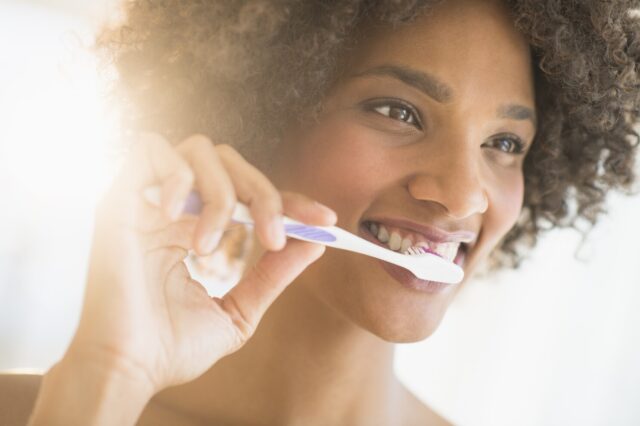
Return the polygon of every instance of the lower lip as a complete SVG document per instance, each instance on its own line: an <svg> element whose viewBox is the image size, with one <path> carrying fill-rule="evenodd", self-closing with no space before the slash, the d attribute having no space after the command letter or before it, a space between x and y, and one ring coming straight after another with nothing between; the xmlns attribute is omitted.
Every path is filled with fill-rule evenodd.
<svg viewBox="0 0 640 426"><path fill-rule="evenodd" d="M452 289L458 285L419 279L407 269L381 260L375 259L389 275L405 287L419 291L429 293L438 293ZM369 230L363 223L360 227L360 233L363 238L377 245L387 248L389 248L380 242ZM459 250L453 262L462 267L465 258L465 254L463 250Z"/></svg>

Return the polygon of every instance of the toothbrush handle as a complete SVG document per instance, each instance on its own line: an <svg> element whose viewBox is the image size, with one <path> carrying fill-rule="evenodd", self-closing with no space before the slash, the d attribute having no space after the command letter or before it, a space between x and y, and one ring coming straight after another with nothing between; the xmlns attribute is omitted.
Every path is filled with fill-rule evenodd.
<svg viewBox="0 0 640 426"><path fill-rule="evenodd" d="M329 243L336 240L336 237L329 232L322 229L323 227L308 225L305 224L284 216L283 220L285 232L288 236L307 241L322 243ZM248 207L242 203L238 202L236 205L232 214L232 221L249 225L255 224L250 214Z"/></svg>
<svg viewBox="0 0 640 426"><path fill-rule="evenodd" d="M317 243L336 248L344 249L363 254L385 260L389 260L392 257L396 257L401 255L376 245L341 228L334 226L317 226L305 224L284 216L283 218L285 231L286 235L290 237L305 241ZM232 216L232 221L250 224L254 224L245 205L238 203Z"/></svg>
<svg viewBox="0 0 640 426"><path fill-rule="evenodd" d="M434 255L422 256L418 265L415 258L410 263L407 256L382 247L336 226L312 226L294 220L285 216L283 219L286 235L300 240L317 243L332 247L351 251L380 259L407 268L418 278L451 283L457 283L461 281L464 275L463 271L454 264ZM232 214L232 221L249 225L254 225L253 219L246 205L238 202ZM183 213L198 214L202 208L202 201L197 192L193 191L187 196ZM143 196L152 204L160 206L160 187L147 187L143 192Z"/></svg>
<svg viewBox="0 0 640 426"><path fill-rule="evenodd" d="M389 261L393 258L401 258L403 255L392 251L386 248L382 247L341 228L335 226L319 227L313 227L315 228L319 228L332 235L335 240L331 242L323 244L337 248L343 249L370 256L380 259Z"/></svg>
<svg viewBox="0 0 640 426"><path fill-rule="evenodd" d="M319 227L305 224L284 216L283 219L285 231L288 236L302 240L326 244L336 240L335 236ZM237 202L232 215L232 221L249 225L254 225L253 219L248 208L244 203ZM188 196L185 204L184 213L197 214L202 210L202 201L199 195L196 191L192 191Z"/></svg>
<svg viewBox="0 0 640 426"><path fill-rule="evenodd" d="M318 243L329 246L348 250L385 260L400 255L370 242L336 226L319 226L307 225L285 216L283 219L286 235L301 240ZM247 206L238 201L232 214L232 221L253 226L254 222ZM185 202L184 213L197 214L202 210L202 201L197 191L191 191ZM159 205L159 188L153 187L144 192L147 198Z"/></svg>

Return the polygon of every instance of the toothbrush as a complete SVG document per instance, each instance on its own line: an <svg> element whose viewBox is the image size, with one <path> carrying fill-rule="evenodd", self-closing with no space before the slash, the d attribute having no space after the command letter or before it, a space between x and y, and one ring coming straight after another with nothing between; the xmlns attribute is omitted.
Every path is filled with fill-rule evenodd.
<svg viewBox="0 0 640 426"><path fill-rule="evenodd" d="M317 226L305 224L284 216L283 220L286 235L300 240L322 244L331 247L347 250L380 259L407 269L420 279L452 284L456 284L462 281L464 274L463 270L456 264L430 252L425 252L419 247L412 247L409 254L402 254L372 243L337 226ZM255 225L247 206L238 201L231 217L233 222L249 225ZM197 191L192 191L187 197L183 212L196 215L200 212L203 203ZM156 206L160 206L160 186L151 186L142 191L147 201Z"/></svg>

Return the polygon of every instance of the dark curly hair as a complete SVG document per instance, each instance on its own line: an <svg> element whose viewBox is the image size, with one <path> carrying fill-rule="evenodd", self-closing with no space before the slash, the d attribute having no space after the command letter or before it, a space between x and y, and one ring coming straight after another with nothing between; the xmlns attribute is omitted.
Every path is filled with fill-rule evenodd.
<svg viewBox="0 0 640 426"><path fill-rule="evenodd" d="M192 0L130 0L125 6L125 21L101 32L96 47L114 64L119 76L116 93L127 104L125 129L158 131L174 142L192 133L204 133L217 142L231 144L257 166L267 169L269 152L293 119L303 121L313 117L321 107L323 97L339 75L339 56L347 51L363 21L373 19L399 27L411 21L441 0L255 0L233 1ZM536 139L524 163L525 193L522 217L494 252L493 265L518 265L524 254L534 245L541 232L559 226L587 230L604 210L605 195L609 188L630 191L634 176L634 152L640 138L635 128L640 112L640 37L637 0L583 1L542 0L506 0L516 26L530 42L535 70L536 107L539 119Z"/></svg>

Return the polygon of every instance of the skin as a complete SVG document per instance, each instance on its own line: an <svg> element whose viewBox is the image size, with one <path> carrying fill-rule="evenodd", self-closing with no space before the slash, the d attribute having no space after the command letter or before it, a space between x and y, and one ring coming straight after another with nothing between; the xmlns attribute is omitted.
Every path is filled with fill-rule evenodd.
<svg viewBox="0 0 640 426"><path fill-rule="evenodd" d="M347 64L349 71L328 97L324 113L313 127L294 130L279 153L271 178L277 187L307 194L337 211L338 225L356 234L362 219L380 214L405 217L450 231L463 229L479 234L464 268L468 277L514 224L520 212L523 194L522 156L500 151L495 135L516 134L529 146L536 132L531 119L500 118L498 112L504 104L516 104L535 109L529 48L499 3L471 2L445 2L431 15L400 31L378 28L357 48ZM369 424L372 418L394 420L412 414L435 421L431 414L410 403L411 398L396 381L392 372L393 351L390 342L420 341L434 332L460 286L435 294L417 292L399 285L370 258L338 250L328 250L324 256L304 271L271 308L253 338L242 351L226 359L200 379L189 385L193 391L187 395L184 388L168 391L157 399L206 418L209 413L225 413L222 418L238 419L240 423L258 419L272 419L274 423ZM451 99L446 103L437 102L414 88L389 77L348 77L382 65L403 65L435 76L451 88ZM373 97L398 97L413 104L423 115L428 127L424 131L374 112L364 112L358 104ZM262 397L264 389L269 389L269 398Z"/></svg>
<svg viewBox="0 0 640 426"><path fill-rule="evenodd" d="M526 143L531 144L535 130L532 121L499 118L497 112L505 105L515 104L534 109L534 94L531 78L529 52L526 43L517 36L504 12L479 4L453 2L440 9L436 15L400 31L380 31L356 50L347 67L349 71L327 102L326 113L315 127L287 145L279 156L278 172L273 180L277 186L308 194L330 206L338 213L338 225L356 234L362 219L385 216L406 218L451 232L466 230L478 235L464 269L469 276L514 224L521 210L523 194L522 156L500 152L496 136L506 133L516 135ZM459 286L438 294L422 294L399 287L381 269L374 259L331 249L298 280L319 299L343 314L353 322L388 341L409 342L425 339L436 329ZM348 78L384 66L402 66L434 76L451 88L450 100L442 104L396 78L378 75ZM369 98L397 97L414 105L423 116L423 130L373 112L363 111L359 104ZM455 30L474 27L474 32ZM491 45L493 54L487 52L486 45Z"/></svg>
<svg viewBox="0 0 640 426"><path fill-rule="evenodd" d="M192 137L175 148L152 136L135 152L101 207L81 323L64 358L45 375L30 424L105 424L128 424L140 416L140 424L327 424L443 424L447 423L410 394L393 376L393 343L423 340L435 331L460 285L435 293L419 292L400 285L371 258L331 249L324 254L316 245L289 240L283 249L281 228L274 230L269 223L281 213L313 224L333 224L334 213L313 203L314 198L337 212L338 225L356 234L363 219L380 216L402 217L450 231L464 230L477 235L463 268L468 278L517 220L522 205L524 153L514 155L512 138L517 136L527 149L535 134L534 118L522 112L535 107L529 48L500 2L446 1L409 26L396 29L367 24L356 47L343 64L344 73L328 95L323 112L315 123L290 130L266 177L228 147L212 146L203 136ZM223 299L210 299L188 275L180 263L187 247L195 247L201 255L212 251L211 233L225 226L236 198L249 204L257 223L257 243L242 281ZM393 66L433 76L448 87L438 100L399 80L372 70ZM419 110L420 126L386 115L379 102L364 109L363 100L398 97ZM206 205L200 216L175 220L175 208L194 184L203 195ZM140 189L151 183L162 184L162 211L138 201Z"/></svg>

